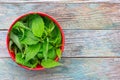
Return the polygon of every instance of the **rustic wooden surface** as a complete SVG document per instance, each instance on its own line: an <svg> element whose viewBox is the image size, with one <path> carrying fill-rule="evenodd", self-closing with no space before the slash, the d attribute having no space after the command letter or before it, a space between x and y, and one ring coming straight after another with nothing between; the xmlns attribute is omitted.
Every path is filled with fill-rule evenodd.
<svg viewBox="0 0 120 80"><path fill-rule="evenodd" d="M64 30L65 36L65 50L63 54L63 57L83 57L81 56L88 57L99 57L99 56L103 57L108 56L106 57L113 56L120 56L119 51L120 53L120 30ZM0 50L0 56L3 57L9 57L6 47L5 42L7 31L0 31L0 45L1 43Z"/></svg>
<svg viewBox="0 0 120 80"><path fill-rule="evenodd" d="M57 80L109 80L120 80L120 0L0 0L0 80ZM62 57L62 60L59 61L63 63L63 65L52 69L47 69L43 71L28 71L19 67L16 63L13 62L8 54L6 47L6 43L5 42L7 31L11 23L19 16L23 14L31 11L35 11L36 12L41 11L46 13L52 16L58 20L62 27L64 31L65 35L65 50Z"/></svg>
<svg viewBox="0 0 120 80"><path fill-rule="evenodd" d="M98 3L102 2L111 3L120 3L120 0L0 0L1 3L31 3L32 1L32 3L45 2L51 2L64 3L92 3L97 2Z"/></svg>
<svg viewBox="0 0 120 80"><path fill-rule="evenodd" d="M19 16L25 13L34 11L35 12L41 11L47 13L57 19L61 25L62 25L63 29L104 29L102 30L107 29L120 29L120 4L110 3L84 3L86 4L78 3L61 3L43 2L41 3L25 3L7 4L8 3L4 4L0 3L0 29L8 29L10 25L14 20L15 19Z"/></svg>
<svg viewBox="0 0 120 80"><path fill-rule="evenodd" d="M120 80L120 62L120 58L62 58L61 62L65 65L58 67L51 69L47 69L43 71L28 71L19 67L19 66L14 63L13 62L10 58L5 58L7 59L0 59L0 79L3 80Z"/></svg>

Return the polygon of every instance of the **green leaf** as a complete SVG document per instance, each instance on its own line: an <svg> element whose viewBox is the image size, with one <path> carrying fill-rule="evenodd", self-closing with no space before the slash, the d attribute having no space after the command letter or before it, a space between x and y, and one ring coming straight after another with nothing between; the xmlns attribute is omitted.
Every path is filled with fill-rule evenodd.
<svg viewBox="0 0 120 80"><path fill-rule="evenodd" d="M35 68L37 66L38 62L39 61L34 61L36 62L32 64L31 68Z"/></svg>
<svg viewBox="0 0 120 80"><path fill-rule="evenodd" d="M27 22L29 27L32 28L32 19L33 21L35 17L36 19L36 14L31 14L33 15L28 15Z"/></svg>
<svg viewBox="0 0 120 80"><path fill-rule="evenodd" d="M48 34L49 34L54 30L55 26L53 22L52 21L48 24L47 25L49 26L46 27L45 25L45 29Z"/></svg>
<svg viewBox="0 0 120 80"><path fill-rule="evenodd" d="M23 22L24 25L30 28L32 27L32 21L36 15L37 14L30 14L26 16L19 20L22 22Z"/></svg>
<svg viewBox="0 0 120 80"><path fill-rule="evenodd" d="M58 44L54 47L56 48L60 48L62 45L63 44Z"/></svg>
<svg viewBox="0 0 120 80"><path fill-rule="evenodd" d="M50 43L48 48L49 50L53 48L53 47Z"/></svg>
<svg viewBox="0 0 120 80"><path fill-rule="evenodd" d="M14 31L16 35L19 35L17 36L21 39L23 39L23 38L25 34L25 30L29 30L32 31L27 27L20 21L19 21L15 23L12 29L13 33Z"/></svg>
<svg viewBox="0 0 120 80"><path fill-rule="evenodd" d="M54 23L51 21L49 24L49 32L52 32L55 27Z"/></svg>
<svg viewBox="0 0 120 80"><path fill-rule="evenodd" d="M49 50L48 54L48 58L54 60L56 58L56 54L54 49L50 49L52 50Z"/></svg>
<svg viewBox="0 0 120 80"><path fill-rule="evenodd" d="M49 43L49 39L47 37L47 42L46 40L43 44L43 55L45 60L47 60L48 48Z"/></svg>
<svg viewBox="0 0 120 80"><path fill-rule="evenodd" d="M43 59L41 63L41 65L45 68L52 68L58 66L60 66L62 64L60 63L50 59L45 60Z"/></svg>
<svg viewBox="0 0 120 80"><path fill-rule="evenodd" d="M12 32L10 32L10 39L15 43L18 48L22 51L22 45L20 43L18 36L16 35Z"/></svg>
<svg viewBox="0 0 120 80"><path fill-rule="evenodd" d="M23 25L24 24L19 21L15 23L12 28L15 29L19 28L17 27L21 27L25 28L25 26Z"/></svg>
<svg viewBox="0 0 120 80"><path fill-rule="evenodd" d="M38 59L36 58L32 58L34 59L30 60L31 65L32 64L31 68L35 68L36 67L38 63Z"/></svg>
<svg viewBox="0 0 120 80"><path fill-rule="evenodd" d="M26 63L24 58L22 58L22 53L17 53L15 57L16 62L19 64L21 64L25 66L32 67L33 65L28 62L27 61Z"/></svg>
<svg viewBox="0 0 120 80"><path fill-rule="evenodd" d="M29 44L27 45L37 44L39 42L39 38L35 37L32 32L27 30L26 32L25 30L25 36L24 37L20 42L23 44Z"/></svg>
<svg viewBox="0 0 120 80"><path fill-rule="evenodd" d="M54 30L53 30L51 34L53 36L50 38L50 42L51 42L55 45L60 45L61 43L61 38L62 40L61 33L58 27L56 26ZM57 35L54 35L55 34Z"/></svg>
<svg viewBox="0 0 120 80"><path fill-rule="evenodd" d="M49 19L49 18L45 16L46 17L43 17L44 22L46 27L48 28L49 26L50 21L51 23L51 19Z"/></svg>
<svg viewBox="0 0 120 80"><path fill-rule="evenodd" d="M39 51L41 54L43 51L43 44L41 42L42 47L41 45L42 49L41 47Z"/></svg>
<svg viewBox="0 0 120 80"><path fill-rule="evenodd" d="M23 28L19 28L17 29L12 29L11 32L13 32L17 37L18 35L19 40L21 40L24 36L24 29Z"/></svg>
<svg viewBox="0 0 120 80"><path fill-rule="evenodd" d="M35 57L39 51L39 50L41 46L41 44L39 43L37 44L28 46L25 50L25 55L26 53L25 60L26 62Z"/></svg>
<svg viewBox="0 0 120 80"><path fill-rule="evenodd" d="M35 36L40 37L41 37L44 31L44 23L42 18L38 15L32 20L32 31Z"/></svg>
<svg viewBox="0 0 120 80"><path fill-rule="evenodd" d="M43 53L41 52L40 51L37 55L37 56L39 59L43 59Z"/></svg>
<svg viewBox="0 0 120 80"><path fill-rule="evenodd" d="M56 53L59 59L61 59L62 52L61 52L60 48L58 49L56 49Z"/></svg>
<svg viewBox="0 0 120 80"><path fill-rule="evenodd" d="M23 22L23 25L24 23L27 27L31 28L32 26L32 21L36 15L37 14L30 14L26 16L19 21Z"/></svg>
<svg viewBox="0 0 120 80"><path fill-rule="evenodd" d="M48 34L46 35L50 35L50 33L54 30L55 26L54 22L50 19L47 17L43 17L44 22L45 26L45 29Z"/></svg>
<svg viewBox="0 0 120 80"><path fill-rule="evenodd" d="M22 37L19 39L23 39L25 34L25 33L24 29L20 28L20 29L22 33Z"/></svg>
<svg viewBox="0 0 120 80"><path fill-rule="evenodd" d="M61 38L62 40L61 34L59 30L57 30L58 32L57 31L57 36L55 40L55 43L60 44L61 42Z"/></svg>
<svg viewBox="0 0 120 80"><path fill-rule="evenodd" d="M14 44L10 43L10 46L15 50L16 56L16 62L23 65L27 66L31 68L33 68L37 66L37 64L39 64L46 68L50 68L61 65L59 62L54 61L57 55L60 59L61 57L61 51L59 47L60 47L61 43L61 33L59 29L53 21L47 17L41 17L40 15L36 14L30 14L32 15L28 15L19 21L14 24L12 31L13 33L17 38L22 48L20 49L19 50L20 46L16 45L16 43L10 38L13 43Z"/></svg>
<svg viewBox="0 0 120 80"><path fill-rule="evenodd" d="M9 49L12 50L12 46L13 42L14 41L10 40L9 45Z"/></svg>
<svg viewBox="0 0 120 80"><path fill-rule="evenodd" d="M23 28L29 30L29 28L25 26L22 22L19 21L15 23L12 28L15 29L19 28Z"/></svg>

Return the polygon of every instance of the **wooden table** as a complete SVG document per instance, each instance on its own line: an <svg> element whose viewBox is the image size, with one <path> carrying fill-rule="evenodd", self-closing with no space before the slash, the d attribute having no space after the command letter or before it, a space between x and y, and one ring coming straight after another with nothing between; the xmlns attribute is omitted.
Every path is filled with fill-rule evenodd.
<svg viewBox="0 0 120 80"><path fill-rule="evenodd" d="M34 1L26 0L10 0L12 1L6 0L0 0L0 80L120 80L120 1L118 0L64 0L38 0L32 0ZM63 59L59 61L64 64L62 66L50 69L47 69L43 71L30 71L20 68L17 64L13 62L8 54L6 47L6 43L5 43L7 31L11 23L19 16L23 14L32 11L38 12L39 11L44 12L52 16L58 20L62 27L64 31L65 35L65 50L63 54L62 58Z"/></svg>

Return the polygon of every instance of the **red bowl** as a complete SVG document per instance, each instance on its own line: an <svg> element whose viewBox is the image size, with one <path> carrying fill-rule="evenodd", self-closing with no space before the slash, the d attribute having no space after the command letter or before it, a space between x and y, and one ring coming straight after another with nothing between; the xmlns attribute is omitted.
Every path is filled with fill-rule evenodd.
<svg viewBox="0 0 120 80"><path fill-rule="evenodd" d="M9 41L10 41L9 37L9 33L11 30L14 24L22 18L30 14L39 14L41 16L45 16L51 19L58 27L61 33L62 39L62 46L60 48L62 52L64 51L64 47L65 41L64 33L61 26L60 25L54 18L49 15L45 13L39 12L32 12L25 14L19 17L13 22L8 30L6 41L7 48L10 55L10 56L14 62L16 62L15 59L15 53L9 49ZM17 64L23 68L27 69L28 70L41 70L46 69L40 65L37 65L37 67L32 69L30 68L17 63ZM60 59L57 57L56 56L55 61L58 61Z"/></svg>

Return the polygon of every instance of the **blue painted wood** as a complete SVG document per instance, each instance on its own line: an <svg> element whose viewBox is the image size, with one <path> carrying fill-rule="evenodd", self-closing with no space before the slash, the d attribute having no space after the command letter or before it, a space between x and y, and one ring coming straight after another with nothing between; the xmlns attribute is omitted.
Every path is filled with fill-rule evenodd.
<svg viewBox="0 0 120 80"><path fill-rule="evenodd" d="M0 0L0 80L120 80L120 58L113 58L115 57L119 57L120 47L120 30L119 32L120 26L120 20L119 16L120 7L119 0L109 0L111 1L105 0L93 0L93 2L110 2L108 3L93 3L89 0L82 1L78 0L69 0L59 1L53 2L55 1L51 0L51 2L47 2L48 0L45 2L42 1L36 2L36 0L32 1L26 0L28 1L20 0L22 1L14 0L8 1ZM5 58L5 57L9 57L5 44L6 32L5 30L9 28L10 24L14 21L14 19L21 15L31 11L41 11L47 13L55 18L59 21L61 25L64 30L66 39L65 51L63 55L64 58L60 61L64 65L55 68L49 69L47 69L43 71L29 71L21 68L14 62L9 58ZM80 57L91 57L89 58L78 58ZM106 57L106 56L110 58L100 58L102 57ZM114 4L114 3L118 3L119 4ZM90 30L85 30L85 29L89 29ZM92 57L96 57L97 58L92 58ZM80 4L83 3L85 4Z"/></svg>
<svg viewBox="0 0 120 80"><path fill-rule="evenodd" d="M0 79L5 80L57 80L55 79L60 80L120 80L120 70L119 66L120 62L120 58L89 58L61 58L63 59L59 62L63 63L63 66L61 66L51 69L47 69L43 71L30 71L23 69L20 67L9 58L3 58L5 59L0 59Z"/></svg>
<svg viewBox="0 0 120 80"><path fill-rule="evenodd" d="M73 0L75 1L71 0L0 0L0 3L32 3L45 2L51 2L64 3L98 3L99 1L99 3L103 2L112 3L120 3L120 1L118 0Z"/></svg>
<svg viewBox="0 0 120 80"><path fill-rule="evenodd" d="M49 3L31 3L27 4L23 3L12 4L0 4L0 29L8 29L10 25L15 19L21 15L22 15L29 12L40 12L38 11L44 12L52 16L56 19L58 20L61 25L63 29L120 29L120 20L119 16L120 4L104 3L91 3L87 4L75 3L58 3L60 2L53 3L47 2Z"/></svg>
<svg viewBox="0 0 120 80"><path fill-rule="evenodd" d="M120 56L120 37L119 39L120 35L120 30L64 30L65 36L65 50L63 54L63 57L83 57L81 56L88 57L101 57L99 56L103 57L108 56L108 57L113 56ZM6 47L5 38L6 40L6 32L8 31L0 31L0 57L9 57Z"/></svg>

